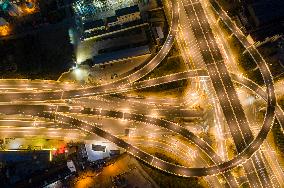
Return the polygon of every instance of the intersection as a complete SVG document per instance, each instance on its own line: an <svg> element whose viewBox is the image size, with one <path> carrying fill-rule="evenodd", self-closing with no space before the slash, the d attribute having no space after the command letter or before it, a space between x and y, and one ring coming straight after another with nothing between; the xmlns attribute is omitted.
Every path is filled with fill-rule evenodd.
<svg viewBox="0 0 284 188"><path fill-rule="evenodd" d="M122 79L103 85L95 86L79 87L75 84L56 83L52 81L8 80L0 80L0 86L5 92L0 93L0 114L8 116L18 114L34 118L42 118L48 122L55 122L65 126L69 129L73 129L91 134L95 134L112 142L130 154L154 167L175 175L187 177L195 176L222 175L230 187L239 187L238 183L230 170L240 165L244 167L249 183L251 187L281 187L281 182L272 181L268 173L263 154L260 149L270 130L276 117L283 128L284 125L284 113L276 101L272 76L265 61L257 49L250 44L241 32L220 7L215 9L219 16L227 25L252 56L262 74L266 88L266 90L252 81L236 74L230 73L226 66L219 47L216 41L204 8L208 3L201 0L178 0L168 4L172 7L172 16L170 29L166 40L159 52L140 69ZM140 89L192 78L205 78L211 81L216 96L220 105L238 153L233 159L224 161L209 144L190 131L176 123L158 117L154 117L137 108L136 112L113 110L102 103L100 107L89 107L79 100L89 98L90 102L94 96L100 101L105 96L112 94L118 94ZM85 120L80 116L91 116L142 123L146 125L152 125L183 137L204 152L210 160L210 165L203 167L187 167L173 164L162 160L144 151L133 144L106 130L98 124ZM196 59L199 59L197 69L142 81L138 81L156 68L169 52L179 31L178 26L186 23L179 22L181 14L185 14L190 24L186 25L195 40L188 42L197 47ZM252 91L266 102L266 111L262 126L257 136L253 135L248 121L233 82L237 82ZM179 101L172 106L157 108L157 112L163 111L174 114L174 105L179 105ZM184 116L196 116L194 112L188 110L183 112ZM79 103L69 104L65 100L77 100ZM21 88L31 88L23 91ZM177 109L178 113L184 109Z"/></svg>

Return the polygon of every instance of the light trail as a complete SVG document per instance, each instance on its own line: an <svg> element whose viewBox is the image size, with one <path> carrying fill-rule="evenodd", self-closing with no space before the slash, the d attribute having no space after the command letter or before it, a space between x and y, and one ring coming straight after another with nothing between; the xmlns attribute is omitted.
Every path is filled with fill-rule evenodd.
<svg viewBox="0 0 284 188"><path fill-rule="evenodd" d="M14 105L9 104L14 101L30 101L41 102L84 97L88 96L115 93L119 93L137 89L149 87L184 79L203 76L207 76L208 72L201 70L189 71L140 82L135 82L153 70L165 57L171 48L178 28L179 13L179 6L177 2L173 0L173 12L172 23L169 34L164 45L157 55L152 59L143 67L134 73L118 81L104 85L70 90L49 91L34 93L29 91L21 92L8 92L0 94L0 101L9 103L8 106L2 103L0 111L4 110L3 114L21 114L49 118L57 121L77 128L84 131L99 135L113 142L119 146L125 149L130 153L151 165L167 172L182 176L198 176L215 175L220 173L224 173L230 185L234 187L235 185L228 170L246 162L260 147L271 128L274 118L274 112L283 127L284 117L283 112L276 102L273 84L273 79L265 61L256 49L250 46L239 29L235 28L234 24L230 23L231 20L220 10L220 16L224 19L226 24L231 28L234 33L243 44L256 62L261 70L267 89L267 93L249 80L241 78L234 78L233 73L229 77L237 81L244 83L246 87L252 88L256 89L257 94L266 100L268 104L262 128L258 134L234 159L224 162L215 153L209 145L209 147L196 136L188 131L173 123L152 117L141 116L138 114L131 114L128 112L121 112L107 111L102 108L98 110L84 108L82 109L71 109L67 106L49 105L31 105L28 108L25 104ZM204 168L188 168L168 163L150 155L142 151L128 143L87 122L72 117L68 117L61 114L50 114L56 112L64 111L69 112L91 114L97 113L97 115L106 116L110 116L114 118L119 118L138 121L163 127L181 135L190 140L198 146L214 161L215 165ZM209 55L217 59L217 48L211 48L215 41L203 31L203 34L206 42L202 45L206 45L211 50ZM231 88L225 88L223 95L228 97L228 101L233 104L233 97ZM218 70L213 75L219 74L219 83L222 78L220 70L224 70L220 66L221 61L215 61ZM205 18L199 17L198 22L192 24L204 23ZM248 131L243 131L242 135L244 139L248 136ZM195 6L194 11L198 5L198 0L194 3L186 6ZM213 83L217 83L218 79L212 79ZM7 85L3 84L8 88L14 88ZM208 67L213 67L213 64L209 64ZM62 86L55 86L56 89ZM29 87L27 84L22 86Z"/></svg>

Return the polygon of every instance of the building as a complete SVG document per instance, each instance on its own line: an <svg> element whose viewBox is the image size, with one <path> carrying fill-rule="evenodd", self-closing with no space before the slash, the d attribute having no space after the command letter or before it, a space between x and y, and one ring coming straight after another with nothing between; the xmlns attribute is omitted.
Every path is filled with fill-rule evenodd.
<svg viewBox="0 0 284 188"><path fill-rule="evenodd" d="M133 57L148 54L150 54L150 50L148 45L144 45L144 46L133 47L131 48L127 48L119 50L113 52L109 52L103 53L93 57L93 60L94 64L98 64L102 63L115 61L122 60ZM123 48L122 46L121 48Z"/></svg>
<svg viewBox="0 0 284 188"><path fill-rule="evenodd" d="M104 158L109 158L115 154L119 153L120 152L117 146L114 144L108 141L104 140L95 140L97 141L90 140L86 140L85 146L87 154L87 160L91 162L93 162L99 160L106 159Z"/></svg>
<svg viewBox="0 0 284 188"><path fill-rule="evenodd" d="M129 27L140 24L141 23L133 23L134 21L141 20L140 11L138 5L133 5L135 6L126 7L121 9L115 10L115 14L114 16L106 17L106 19L102 19L89 21L83 21L83 31L82 35L81 40L87 40L93 37L98 37L96 36L102 35L123 29L129 28Z"/></svg>
<svg viewBox="0 0 284 188"><path fill-rule="evenodd" d="M48 166L50 159L50 151L43 150L39 151L35 150L36 151L27 151L23 150L21 151L1 151L0 154L0 161L5 167L3 171L2 172L2 176L3 174L4 178L0 179L1 188L2 187L16 187L12 185L14 185L19 182L24 181L29 179L31 175L40 171L44 171ZM1 182L3 180L7 180L3 182ZM7 186L4 185L7 184Z"/></svg>
<svg viewBox="0 0 284 188"><path fill-rule="evenodd" d="M112 17L108 17L107 20L107 25L108 27L112 27L120 24L120 23L117 18L117 16L110 16Z"/></svg>
<svg viewBox="0 0 284 188"><path fill-rule="evenodd" d="M120 9L119 9L115 11L115 15L107 18L107 23L108 27L112 27L114 26L121 25L141 19L140 11L138 5L134 5L134 6L127 7Z"/></svg>
<svg viewBox="0 0 284 188"><path fill-rule="evenodd" d="M106 151L106 146L98 145L92 144L92 150L97 151L107 152Z"/></svg>
<svg viewBox="0 0 284 188"><path fill-rule="evenodd" d="M22 181L17 182L14 187L53 187L49 185L51 185L54 183L66 178L70 176L75 173L74 168L73 166L73 171L71 171L69 167L66 165L59 165L57 166L56 166L46 169L35 174L29 178Z"/></svg>
<svg viewBox="0 0 284 188"><path fill-rule="evenodd" d="M1 151L0 154L0 160L1 162L10 163L18 162L31 161L39 161L48 162L50 159L50 151L44 150L38 150L32 151L22 150L24 151L18 150L20 151Z"/></svg>
<svg viewBox="0 0 284 188"><path fill-rule="evenodd" d="M77 62L81 63L87 60L91 60L92 64L97 64L111 62L119 60L124 60L133 57L150 53L150 49L149 42L151 38L149 32L151 32L149 28L149 24L144 22L142 18L139 6L137 5L129 6L129 5L123 8L115 9L105 12L105 15L102 15L99 20L94 18L98 18L98 16L94 14L93 18L81 16L81 22L83 22L81 30L81 34L80 39L81 41L77 47Z"/></svg>
<svg viewBox="0 0 284 188"><path fill-rule="evenodd" d="M83 24L83 26L84 32L89 33L100 30L104 30L106 28L105 25L104 21L101 18L100 20L96 20L87 22Z"/></svg>
<svg viewBox="0 0 284 188"><path fill-rule="evenodd" d="M117 19L120 24L122 24L130 22L141 19L140 12L138 5L133 5L135 6L132 6L120 9L115 11L116 13Z"/></svg>
<svg viewBox="0 0 284 188"><path fill-rule="evenodd" d="M73 173L74 172L76 172L76 168L74 162L72 160L68 160L67 162L67 166L69 170Z"/></svg>

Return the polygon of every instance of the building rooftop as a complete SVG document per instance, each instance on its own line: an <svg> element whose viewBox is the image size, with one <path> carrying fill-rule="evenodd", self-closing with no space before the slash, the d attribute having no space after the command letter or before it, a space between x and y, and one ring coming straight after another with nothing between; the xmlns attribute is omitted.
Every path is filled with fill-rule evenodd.
<svg viewBox="0 0 284 188"><path fill-rule="evenodd" d="M96 20L84 23L83 26L84 26L84 30L87 30L95 28L101 27L105 25L104 21L101 19L100 20Z"/></svg>
<svg viewBox="0 0 284 188"><path fill-rule="evenodd" d="M0 161L5 162L16 162L27 161L31 161L35 159L45 161L49 161L49 152L51 151L40 150L37 150L33 151L1 151L0 154Z"/></svg>
<svg viewBox="0 0 284 188"><path fill-rule="evenodd" d="M112 16L107 18L107 23L112 23L117 21L117 17L116 16Z"/></svg>
<svg viewBox="0 0 284 188"><path fill-rule="evenodd" d="M117 16L119 16L117 17L121 16L134 13L136 12L140 12L139 9L138 5L134 5L134 6L127 7L120 9L119 9L115 11Z"/></svg>
<svg viewBox="0 0 284 188"><path fill-rule="evenodd" d="M132 48L123 49L118 51L111 52L98 55L93 58L94 60L94 64L105 63L111 61L125 58L132 57L140 55L142 55L150 53L149 46L145 45L144 46L140 46Z"/></svg>

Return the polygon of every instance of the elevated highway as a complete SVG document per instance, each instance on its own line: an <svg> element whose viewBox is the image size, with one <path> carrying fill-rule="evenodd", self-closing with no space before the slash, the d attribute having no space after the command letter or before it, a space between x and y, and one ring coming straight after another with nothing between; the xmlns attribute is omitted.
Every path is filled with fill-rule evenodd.
<svg viewBox="0 0 284 188"><path fill-rule="evenodd" d="M250 45L242 34L220 7L215 10L247 49L257 64L263 76L267 90L265 91L259 86L251 81L234 74L229 74L215 40L201 3L197 0L184 0L180 1L173 1L172 6L172 20L170 30L166 40L160 51L146 64L138 70L131 74L117 81L103 85L78 88L74 85L63 84L50 81L39 81L29 85L29 81L20 82L12 80L4 80L0 81L0 86L5 92L0 93L0 113L4 115L11 115L18 114L42 118L66 125L72 129L79 130L100 136L114 143L125 150L129 153L154 167L173 174L186 177L195 176L203 176L223 174L229 186L234 187L238 187L238 183L229 171L239 165L244 165L247 171L256 167L257 173L247 173L252 186L274 187L265 169L265 166L262 161L262 156L258 151L270 130L274 119L275 113L283 128L284 124L284 117L282 109L277 105L274 90L272 76L265 61L256 49ZM62 103L63 99L69 99L125 92L190 78L197 78L203 77L210 78L239 152L235 158L225 162L218 156L211 146L188 130L172 122L166 120L137 113L124 112L104 109L88 108L83 106L75 107L57 103ZM215 164L211 166L199 168L190 168L169 163L147 153L137 147L114 135L104 130L95 124L81 120L71 114L83 114L87 115L108 117L116 119L124 119L128 121L132 121L141 122L161 127L178 134L182 136L200 148L210 159ZM137 82L136 81L143 77L156 68L162 60L166 57L172 46L178 29L179 17L179 9L182 4L191 20L190 24L196 39L207 70L196 70L183 72L165 76L158 78ZM255 92L267 102L267 108L264 121L260 131L254 139L248 125L249 125L244 113L233 84L232 80L241 84ZM21 88L36 88L37 92L27 90L21 92ZM44 87L49 91L37 89ZM257 178L261 182L254 182Z"/></svg>

